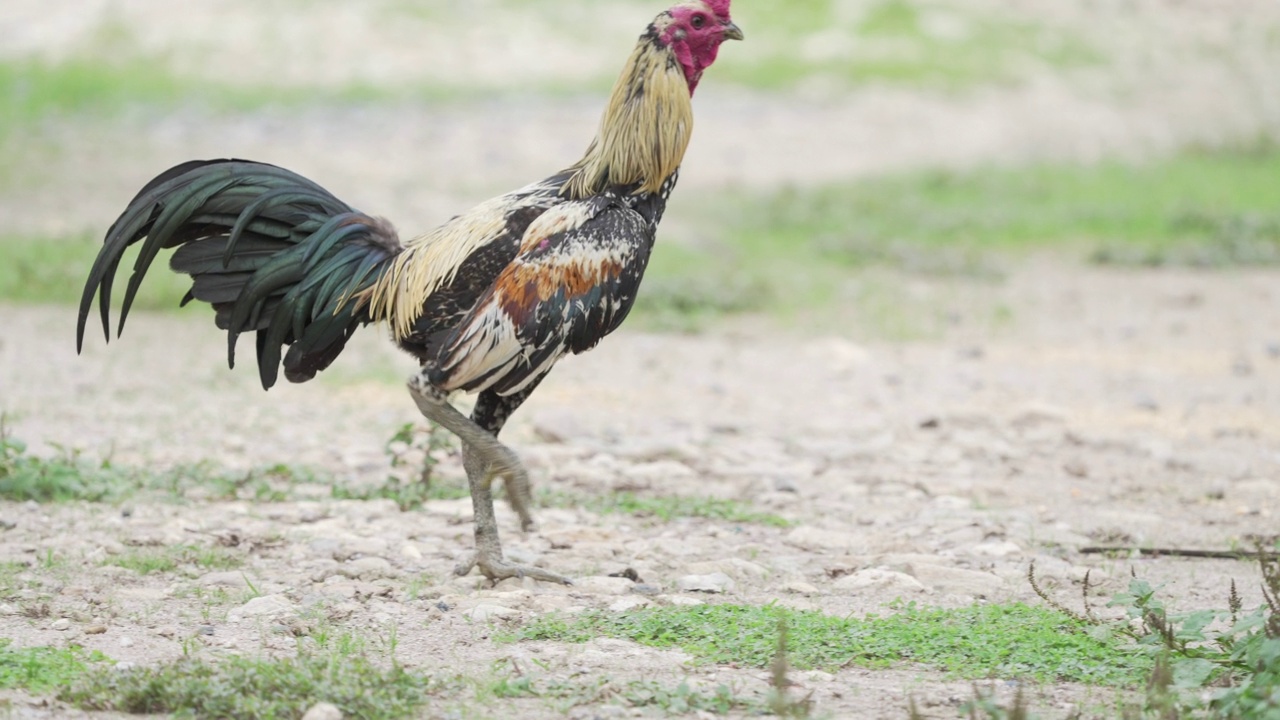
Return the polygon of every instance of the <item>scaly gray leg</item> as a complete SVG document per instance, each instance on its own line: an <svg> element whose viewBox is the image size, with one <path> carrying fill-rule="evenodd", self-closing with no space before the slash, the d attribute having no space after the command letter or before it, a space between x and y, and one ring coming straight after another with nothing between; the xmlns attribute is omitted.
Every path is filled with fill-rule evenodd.
<svg viewBox="0 0 1280 720"><path fill-rule="evenodd" d="M509 564L503 560L493 504L491 488L493 479L500 476L506 478L508 493L524 525L532 525L526 501L529 494L527 473L516 455L493 435L463 415L450 404L442 391L431 385L422 373L410 377L408 387L412 397L424 416L451 431L460 438L464 446L464 465L467 469L470 491L473 503L476 545L476 557L460 563L455 572L462 576L478 565L483 575L495 582L510 577L530 577L543 581L571 584L567 578L539 568Z"/></svg>

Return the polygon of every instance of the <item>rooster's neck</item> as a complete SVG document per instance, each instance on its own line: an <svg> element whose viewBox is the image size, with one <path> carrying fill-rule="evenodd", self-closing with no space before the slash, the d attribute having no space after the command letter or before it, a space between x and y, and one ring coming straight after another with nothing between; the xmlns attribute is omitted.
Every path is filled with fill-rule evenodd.
<svg viewBox="0 0 1280 720"><path fill-rule="evenodd" d="M602 118L599 130L583 158L570 168L571 175L561 193L571 198L583 198L600 192L609 187L627 187L637 194L658 194L667 180L676 174L690 139L693 121L689 84L673 52L652 31L641 38L614 87Z"/></svg>

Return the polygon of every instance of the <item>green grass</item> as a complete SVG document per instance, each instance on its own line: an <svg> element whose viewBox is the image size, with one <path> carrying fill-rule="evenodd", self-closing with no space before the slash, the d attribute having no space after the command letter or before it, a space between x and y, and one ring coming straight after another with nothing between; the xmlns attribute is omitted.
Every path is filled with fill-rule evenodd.
<svg viewBox="0 0 1280 720"><path fill-rule="evenodd" d="M92 670L58 693L58 699L85 710L110 711L142 714L175 713L198 718L253 718L263 720L296 719L317 702L328 702L338 706L346 717L386 720L408 717L428 700L437 687L430 678L410 672L394 663L384 668L363 654L329 653L301 654L295 658L273 659L232 656L215 663L189 656L168 664L122 672L109 669Z"/></svg>
<svg viewBox="0 0 1280 720"><path fill-rule="evenodd" d="M80 500L94 502L118 498L129 489L136 486L136 480L131 474L113 467L107 462L96 464L83 460L76 451L64 449L52 459L39 458L26 453L26 444L9 436L0 417L0 499L12 501L61 502Z"/></svg>
<svg viewBox="0 0 1280 720"><path fill-rule="evenodd" d="M90 271L102 244L101 237L86 235L52 238L0 236L0 250L6 259L0 266L0 299L21 303L43 303L78 304ZM166 256L150 268L134 303L134 310L170 310L178 308L179 302L190 286L189 277L168 271ZM114 288L112 330L114 336L118 320L118 309L138 250L128 250L120 265L119 280ZM96 297L86 328L86 341L93 341L102 336Z"/></svg>
<svg viewBox="0 0 1280 720"><path fill-rule="evenodd" d="M1081 623L1057 611L1020 604L979 605L951 610L915 607L914 603L887 617L839 618L817 612L793 611L773 606L713 605L653 608L620 615L599 612L539 618L507 639L582 642L601 636L620 638L659 648L679 648L700 662L766 668L773 661L780 618L785 618L789 631L789 661L795 667L833 670L851 665L872 668L919 665L967 679L993 678L1124 686L1141 680L1152 667L1149 659L1128 649L1121 642L1094 638L1077 630Z"/></svg>
<svg viewBox="0 0 1280 720"><path fill-rule="evenodd" d="M75 645L64 648L38 647L16 649L11 647L9 639L0 638L0 689L23 689L34 694L46 694L65 687L82 677L93 667L108 658L97 652L87 652Z"/></svg>
<svg viewBox="0 0 1280 720"><path fill-rule="evenodd" d="M793 522L775 514L762 512L738 501L701 496L679 496L675 495L643 496L628 492L574 493L546 490L536 493L540 505L555 507L579 508L600 514L627 514L643 517L651 517L666 523L677 518L703 518L734 523L751 523L783 528L793 526Z"/></svg>
<svg viewBox="0 0 1280 720"><path fill-rule="evenodd" d="M785 316L844 303L865 307L877 301L862 274L860 288L851 295L852 270L882 266L912 274L980 279L998 278L1005 262L1038 251L1062 252L1099 263L1148 266L1229 267L1280 263L1280 146L1262 142L1253 147L1213 151L1191 150L1147 163L1045 164L1014 168L990 167L963 172L918 171L815 188L739 194L696 205L716 209L698 220L698 235L710 239L698 246L659 245L637 302L637 315L651 326L678 328L720 316L765 311ZM891 307L903 302L900 293L889 300Z"/></svg>
<svg viewBox="0 0 1280 720"><path fill-rule="evenodd" d="M206 547L186 544L153 548L139 548L106 558L102 564L126 568L142 575L170 573L187 566L201 570L224 570L237 568L243 565L244 559L240 555L221 547Z"/></svg>
<svg viewBox="0 0 1280 720"><path fill-rule="evenodd" d="M821 78L838 89L869 83L959 90L981 85L1016 81L1039 68L1066 69L1102 63L1102 53L1085 39L1064 31L1043 27L1009 14L982 14L957 3L949 7L915 0L884 0L858 8L835 0L806 0L802 2L748 5L734 13L750 39L750 48L730 47L723 52L715 71L717 79L770 90L787 90L808 79Z"/></svg>

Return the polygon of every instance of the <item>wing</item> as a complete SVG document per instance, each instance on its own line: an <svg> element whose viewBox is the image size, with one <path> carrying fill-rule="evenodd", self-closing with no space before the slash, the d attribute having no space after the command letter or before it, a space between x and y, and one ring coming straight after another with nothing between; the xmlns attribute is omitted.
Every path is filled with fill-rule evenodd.
<svg viewBox="0 0 1280 720"><path fill-rule="evenodd" d="M516 393L545 374L563 354L585 352L620 325L630 310L651 250L654 230L639 214L606 195L562 204L539 217L524 234L520 252L445 342L432 380L445 390L494 391L503 395Z"/></svg>

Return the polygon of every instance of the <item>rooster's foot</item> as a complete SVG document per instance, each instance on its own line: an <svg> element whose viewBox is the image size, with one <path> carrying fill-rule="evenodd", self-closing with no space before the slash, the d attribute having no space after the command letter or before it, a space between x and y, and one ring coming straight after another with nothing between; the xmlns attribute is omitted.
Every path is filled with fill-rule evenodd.
<svg viewBox="0 0 1280 720"><path fill-rule="evenodd" d="M470 552L455 566L454 573L459 576L464 576L470 573L472 569L478 566L482 574L491 581L495 583L508 578L523 578L527 577L542 581L572 586L572 581L568 578L537 567L507 563L500 556Z"/></svg>

